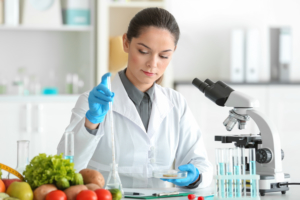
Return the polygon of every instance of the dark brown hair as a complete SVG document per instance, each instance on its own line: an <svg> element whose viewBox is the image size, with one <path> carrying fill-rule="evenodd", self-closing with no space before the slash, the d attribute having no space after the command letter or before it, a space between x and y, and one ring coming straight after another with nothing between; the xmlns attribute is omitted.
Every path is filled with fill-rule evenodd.
<svg viewBox="0 0 300 200"><path fill-rule="evenodd" d="M127 34L127 38L131 43L132 38L138 38L144 29L145 29L151 26L168 30L174 37L174 42L176 47L180 34L180 30L178 25L174 17L171 13L164 9L155 7L150 7L152 8L147 8L142 10L135 15L131 20L128 27ZM163 76L162 76L155 82L159 84L163 81L162 80Z"/></svg>

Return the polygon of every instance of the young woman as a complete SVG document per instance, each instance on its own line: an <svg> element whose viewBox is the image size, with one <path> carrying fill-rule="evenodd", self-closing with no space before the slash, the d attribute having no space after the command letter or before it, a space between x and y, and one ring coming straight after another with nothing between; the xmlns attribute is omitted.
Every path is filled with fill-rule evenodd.
<svg viewBox="0 0 300 200"><path fill-rule="evenodd" d="M112 82L112 91L108 90L107 81L108 73L103 76L101 83L90 91L80 96L73 111L70 124L66 130L75 132L75 149L74 162L76 171L86 168L95 169L102 173L105 179L107 180L112 160L110 119L107 115L109 108L109 102L114 102L112 107L113 113L115 137L116 160L121 181L124 188L149 187L166 187L166 180L178 186L190 188L205 187L211 184L212 176L212 165L208 160L200 131L184 98L177 92L168 88L164 88L157 84L161 80L177 46L180 32L176 20L168 11L158 8L148 8L138 12L130 22L127 33L123 34L123 50L128 53L128 64L126 69L119 72ZM153 172L157 170L170 169L174 160L176 169L188 172L188 177L184 179L161 179L153 178ZM58 147L58 153L64 152L64 138L62 138Z"/></svg>

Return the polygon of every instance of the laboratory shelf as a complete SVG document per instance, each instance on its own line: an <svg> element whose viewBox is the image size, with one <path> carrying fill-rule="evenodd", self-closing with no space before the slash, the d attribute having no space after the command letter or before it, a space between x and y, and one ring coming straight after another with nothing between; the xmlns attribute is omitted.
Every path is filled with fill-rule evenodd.
<svg viewBox="0 0 300 200"><path fill-rule="evenodd" d="M79 97L79 94L74 94L72 95L29 95L25 96L17 95L0 95L0 103L7 102L41 102L39 101L48 102L76 102Z"/></svg>
<svg viewBox="0 0 300 200"><path fill-rule="evenodd" d="M138 2L111 2L109 3L109 7L117 7L115 8L121 7L119 8L124 7L140 7L144 8L149 7L164 7L164 2L160 1L146 1L142 2L140 1Z"/></svg>
<svg viewBox="0 0 300 200"><path fill-rule="evenodd" d="M31 26L27 25L9 26L1 25L0 27L0 31L69 31L86 32L93 31L93 27L91 26L71 26L67 25L55 26Z"/></svg>

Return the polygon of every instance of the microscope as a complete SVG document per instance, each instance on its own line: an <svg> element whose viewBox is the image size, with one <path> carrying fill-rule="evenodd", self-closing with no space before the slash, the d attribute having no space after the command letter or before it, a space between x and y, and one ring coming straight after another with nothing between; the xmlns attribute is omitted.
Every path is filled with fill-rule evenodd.
<svg viewBox="0 0 300 200"><path fill-rule="evenodd" d="M196 87L208 98L216 104L220 106L233 107L233 109L229 111L229 115L223 123L227 130L227 131L231 131L237 123L240 130L245 129L247 120L248 122L252 118L258 127L260 134L226 135L221 135L215 136L215 141L219 141L223 143L234 143L236 147L255 148L256 150L256 164L257 174L260 175L259 186L259 191L262 197L265 193L276 192L280 192L284 194L289 190L288 185L282 185L280 184L290 182L290 175L283 173L282 166L282 161L284 157L284 153L282 150L278 131L272 122L262 113L255 109L255 108L259 107L259 101L247 95L237 91L235 91L223 82L221 81L214 82L208 79L203 82L195 77L192 84Z"/></svg>

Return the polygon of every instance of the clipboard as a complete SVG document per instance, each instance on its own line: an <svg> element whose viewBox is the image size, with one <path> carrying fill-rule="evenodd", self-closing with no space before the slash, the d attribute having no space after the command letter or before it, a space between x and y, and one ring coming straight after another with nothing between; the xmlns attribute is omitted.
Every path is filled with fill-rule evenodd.
<svg viewBox="0 0 300 200"><path fill-rule="evenodd" d="M191 193L180 193L178 194L171 195L157 196L142 196L136 195L132 196L126 195L125 198L129 198L140 199L153 199L164 198L175 197L188 196L189 194L193 194Z"/></svg>

